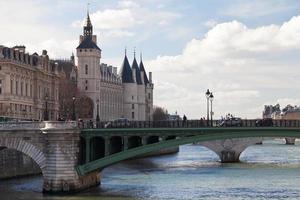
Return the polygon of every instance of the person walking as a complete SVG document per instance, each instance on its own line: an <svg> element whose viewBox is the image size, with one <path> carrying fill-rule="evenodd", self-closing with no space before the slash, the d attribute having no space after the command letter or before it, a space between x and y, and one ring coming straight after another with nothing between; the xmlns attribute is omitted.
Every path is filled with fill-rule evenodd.
<svg viewBox="0 0 300 200"><path fill-rule="evenodd" d="M187 118L184 114L183 119L183 127L185 127L186 126Z"/></svg>

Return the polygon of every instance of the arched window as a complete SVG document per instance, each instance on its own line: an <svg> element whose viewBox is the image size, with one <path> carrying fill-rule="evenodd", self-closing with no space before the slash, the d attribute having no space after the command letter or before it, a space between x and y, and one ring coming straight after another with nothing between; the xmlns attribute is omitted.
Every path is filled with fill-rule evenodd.
<svg viewBox="0 0 300 200"><path fill-rule="evenodd" d="M88 65L85 65L85 73L87 76L88 72Z"/></svg>

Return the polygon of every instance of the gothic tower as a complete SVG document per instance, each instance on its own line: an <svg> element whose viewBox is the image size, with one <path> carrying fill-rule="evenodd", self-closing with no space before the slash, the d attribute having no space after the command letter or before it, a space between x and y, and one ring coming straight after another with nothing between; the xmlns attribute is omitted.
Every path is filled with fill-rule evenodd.
<svg viewBox="0 0 300 200"><path fill-rule="evenodd" d="M97 36L93 34L93 28L88 11L87 16L86 23L83 28L83 35L80 35L79 47L77 47L78 67L78 87L81 93L82 94L88 97L92 100L93 104L93 116L90 116L94 119L96 119L100 112L99 108L100 108L99 104L100 96L100 67L101 49L97 45Z"/></svg>

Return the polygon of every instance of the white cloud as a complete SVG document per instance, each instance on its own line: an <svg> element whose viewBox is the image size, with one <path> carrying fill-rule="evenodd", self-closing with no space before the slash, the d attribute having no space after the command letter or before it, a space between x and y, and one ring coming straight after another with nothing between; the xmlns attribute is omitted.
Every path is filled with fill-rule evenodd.
<svg viewBox="0 0 300 200"><path fill-rule="evenodd" d="M203 24L207 27L212 28L218 24L218 22L216 20L212 19L211 19L207 21Z"/></svg>
<svg viewBox="0 0 300 200"><path fill-rule="evenodd" d="M244 1L240 1L240 2L228 7L228 8L221 12L223 14L232 16L237 17L241 17L248 18L256 16L256 17L269 15L272 14L287 11L295 8L290 4L289 5L289 1L283 0L263 0L265 1L259 0L253 0L251 1L246 2Z"/></svg>
<svg viewBox="0 0 300 200"><path fill-rule="evenodd" d="M160 9L153 10L148 8L149 7L144 7L133 1L126 0L118 2L118 8L111 9L99 10L95 12L90 14L90 17L95 29L102 32L112 33L114 34L110 34L110 37L132 37L133 35L137 35L135 32L142 38L142 34L149 34L140 31L140 29L145 29L145 27L150 27L155 26L166 27L173 23L175 20L180 18L182 16L180 14ZM72 26L80 29L84 24L86 19L73 21Z"/></svg>
<svg viewBox="0 0 300 200"><path fill-rule="evenodd" d="M267 100L272 102L276 99L286 96L291 95L290 90L298 91L300 88L300 80L296 78L300 76L300 70L298 61L292 61L291 56L300 49L300 17L298 16L281 25L272 25L254 28L249 28L245 25L237 21L228 22L216 25L201 39L194 39L187 43L181 54L176 56L159 56L154 60L148 62L146 66L151 66L154 73L154 80L164 80L163 87L157 86L155 91L158 105L161 101L170 110L182 110L191 116L198 117L200 113L205 114L205 100L204 93L208 87L215 93L214 108L217 117L229 112L248 118L253 117L260 117L264 102ZM168 105L164 97L170 96Z"/></svg>

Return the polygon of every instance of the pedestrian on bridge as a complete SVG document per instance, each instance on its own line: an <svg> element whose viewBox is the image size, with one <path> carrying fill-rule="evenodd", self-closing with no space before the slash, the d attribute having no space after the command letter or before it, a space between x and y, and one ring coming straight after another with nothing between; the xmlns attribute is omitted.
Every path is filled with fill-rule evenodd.
<svg viewBox="0 0 300 200"><path fill-rule="evenodd" d="M185 127L186 126L187 118L184 113L183 120L183 127Z"/></svg>

